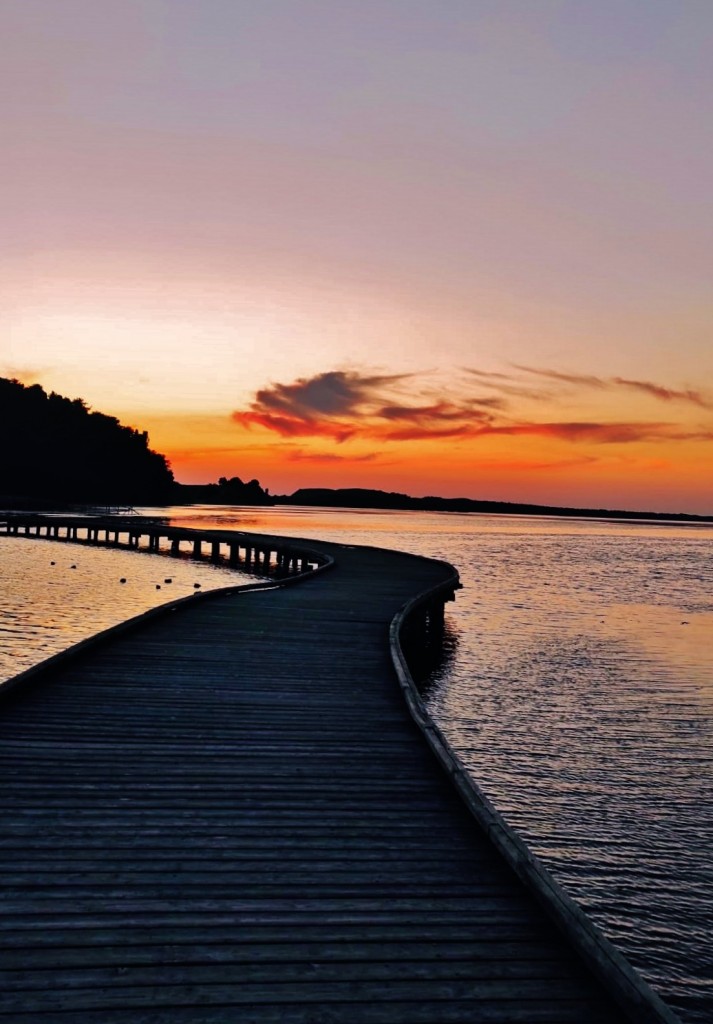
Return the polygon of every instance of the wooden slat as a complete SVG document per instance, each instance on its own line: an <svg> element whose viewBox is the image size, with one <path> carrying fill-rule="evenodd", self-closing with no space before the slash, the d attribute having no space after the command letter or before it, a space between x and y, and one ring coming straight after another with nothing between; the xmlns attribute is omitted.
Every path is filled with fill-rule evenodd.
<svg viewBox="0 0 713 1024"><path fill-rule="evenodd" d="M323 545L338 567L288 588L188 602L55 668L47 678L8 697L0 715L2 917L0 921L0 1013L14 1022L105 1024L232 1024L236 1021L353 1024L442 1024L470 1021L613 1024L624 1017L575 957L472 820L405 709L390 660L388 625L408 598L445 578L443 565L391 552Z"/></svg>

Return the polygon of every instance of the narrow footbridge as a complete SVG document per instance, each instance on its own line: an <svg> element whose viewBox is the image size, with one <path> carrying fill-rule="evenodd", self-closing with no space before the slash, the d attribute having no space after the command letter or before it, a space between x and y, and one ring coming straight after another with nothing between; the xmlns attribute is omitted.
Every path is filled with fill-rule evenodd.
<svg viewBox="0 0 713 1024"><path fill-rule="evenodd" d="M223 532L198 537L183 529L180 540L207 542L211 555L244 562L242 551L260 552L266 583L190 598L141 617L16 678L0 705L1 823L0 1016L15 1024L442 1024L450 1022L672 1022L676 1019L561 892L464 774L421 704L404 653L417 660L439 641L443 604L457 588L457 573L446 564L389 551ZM119 533L55 532L60 521L15 520L0 523L0 531L88 543L121 543ZM145 525L146 547L169 551L177 536L165 527Z"/></svg>

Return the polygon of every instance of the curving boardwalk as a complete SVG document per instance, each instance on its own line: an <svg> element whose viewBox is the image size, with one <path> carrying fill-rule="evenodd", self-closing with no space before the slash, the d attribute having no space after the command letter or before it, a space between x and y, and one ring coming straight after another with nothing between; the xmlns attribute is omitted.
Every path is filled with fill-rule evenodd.
<svg viewBox="0 0 713 1024"><path fill-rule="evenodd" d="M0 1014L15 1024L234 1024L240 1022L360 1024L476 1022L615 1022L624 1018L598 983L593 981L479 829L406 711L389 653L388 625L405 600L445 579L445 566L397 553L322 545L338 566L292 586L193 602L102 644L9 697L0 709L2 917L0 921Z"/></svg>

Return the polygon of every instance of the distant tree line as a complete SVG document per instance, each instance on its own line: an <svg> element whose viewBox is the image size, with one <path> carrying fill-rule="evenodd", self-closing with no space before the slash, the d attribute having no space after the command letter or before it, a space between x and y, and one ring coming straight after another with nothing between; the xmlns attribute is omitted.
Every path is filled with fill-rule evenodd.
<svg viewBox="0 0 713 1024"><path fill-rule="evenodd" d="M123 425L114 417L92 411L82 399L70 399L53 392L48 394L40 385L26 386L15 380L0 377L0 429L3 435L0 450L0 493L6 497L18 496L76 503L130 504L162 502L172 497L173 475L165 457L150 449L148 434Z"/></svg>
<svg viewBox="0 0 713 1024"><path fill-rule="evenodd" d="M221 476L217 483L193 485L176 484L174 488L174 502L179 503L200 503L234 505L272 505L273 501L268 494L267 489L263 489L256 478L245 483L238 477L227 478Z"/></svg>
<svg viewBox="0 0 713 1024"><path fill-rule="evenodd" d="M611 519L643 519L701 522L710 522L713 517L681 513L664 513L596 508L567 507L462 498L445 498L436 496L414 497L402 493L360 488L301 488L290 495L276 496L272 500L277 504L310 506L466 513L520 515L565 516Z"/></svg>

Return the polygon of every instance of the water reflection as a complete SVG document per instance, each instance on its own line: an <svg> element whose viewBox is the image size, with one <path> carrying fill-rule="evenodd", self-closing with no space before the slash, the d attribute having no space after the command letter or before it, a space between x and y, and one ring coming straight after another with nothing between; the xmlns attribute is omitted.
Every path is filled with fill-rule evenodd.
<svg viewBox="0 0 713 1024"><path fill-rule="evenodd" d="M197 585L206 590L250 581L255 578L221 566L193 560L187 555L175 557L46 540L0 537L0 586L2 594L0 626L0 681L16 674L76 642L150 608L194 593Z"/></svg>
<svg viewBox="0 0 713 1024"><path fill-rule="evenodd" d="M199 506L156 510L177 525L242 529L396 548L448 560L458 567L465 587L446 611L447 656L426 690L429 706L476 780L583 905L689 1023L712 1020L713 825L713 527L432 513ZM112 604L112 614L122 618L113 582L92 584L84 557L112 556L150 562L157 556L65 547L61 587L56 592L47 562L63 548L49 543L0 540L4 567L8 565L4 542L43 552L39 561L19 567L13 584L24 599L9 607L8 627L1 642L17 659L19 647L70 637L69 617L77 610L94 629L95 605ZM226 572L211 565L190 563L189 583L200 573ZM145 596L157 599L151 589L166 563L147 573ZM58 597L56 612L42 612L53 593ZM76 577L70 577L66 561L77 561ZM116 564L111 576L131 575Z"/></svg>

